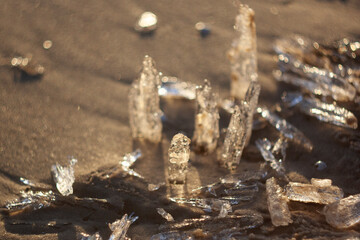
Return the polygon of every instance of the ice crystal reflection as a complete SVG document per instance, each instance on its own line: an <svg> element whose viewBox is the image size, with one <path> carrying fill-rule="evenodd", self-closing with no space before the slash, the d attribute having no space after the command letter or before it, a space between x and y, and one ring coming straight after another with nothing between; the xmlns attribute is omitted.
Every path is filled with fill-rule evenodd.
<svg viewBox="0 0 360 240"><path fill-rule="evenodd" d="M68 167L64 167L56 163L56 164L51 167L51 171L53 176L54 181L58 190L63 196L67 196L73 193L73 188L72 186L75 180L74 172L73 168L77 161L77 160L73 158L69 161L69 165Z"/></svg>

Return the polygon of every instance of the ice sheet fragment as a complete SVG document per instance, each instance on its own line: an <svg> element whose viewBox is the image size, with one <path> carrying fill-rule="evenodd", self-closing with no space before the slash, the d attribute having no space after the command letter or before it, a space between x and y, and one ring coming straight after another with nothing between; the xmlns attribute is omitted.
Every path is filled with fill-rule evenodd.
<svg viewBox="0 0 360 240"><path fill-rule="evenodd" d="M313 146L309 139L299 130L294 126L274 113L270 111L265 107L258 107L257 110L261 115L264 118L269 121L269 123L275 127L282 135L292 141L310 151L312 150Z"/></svg>
<svg viewBox="0 0 360 240"><path fill-rule="evenodd" d="M170 221L174 221L174 219L172 215L164 210L163 208L157 208L157 211L159 215L160 215L165 219L170 222Z"/></svg>
<svg viewBox="0 0 360 240"><path fill-rule="evenodd" d="M142 13L137 22L135 25L135 30L141 33L148 33L153 31L156 30L157 26L157 17L154 13L150 12L145 12L143 13Z"/></svg>
<svg viewBox="0 0 360 240"><path fill-rule="evenodd" d="M134 152L128 153L124 155L122 160L119 163L122 169L124 175L128 175L135 176L140 178L144 178L140 174L136 172L132 169L130 168L135 162L138 159L142 156L141 150L140 149L136 149Z"/></svg>
<svg viewBox="0 0 360 240"><path fill-rule="evenodd" d="M158 72L155 67L155 63L151 57L145 56L143 63L143 68L139 78L133 81L129 96L129 119L133 138L143 138L153 142L157 143L161 140L162 128L162 124L161 119L162 113L159 106L160 101L158 93L158 88L160 84L160 77Z"/></svg>
<svg viewBox="0 0 360 240"><path fill-rule="evenodd" d="M112 232L111 236L110 236L109 240L125 240L126 238L126 234L131 224L137 220L138 218L137 216L133 217L132 215L128 216L127 214L124 214L122 218L119 220L117 220L111 224L109 224L109 227Z"/></svg>
<svg viewBox="0 0 360 240"><path fill-rule="evenodd" d="M74 172L73 168L77 161L77 160L73 158L69 161L69 165L68 167L64 167L58 164L52 165L51 170L53 177L55 183L58 190L63 196L67 196L73 193L73 188L72 186L75 180Z"/></svg>
<svg viewBox="0 0 360 240"><path fill-rule="evenodd" d="M246 131L247 131L246 135L247 139L246 140L246 144L248 144L250 140L252 131L253 123L253 116L256 111L257 106L258 104L258 100L261 88L261 87L258 81L251 81L245 95L244 103L246 116Z"/></svg>
<svg viewBox="0 0 360 240"><path fill-rule="evenodd" d="M212 89L209 81L205 80L203 86L199 86L196 90L196 104L195 127L194 134L192 140L194 147L195 151L201 152L210 153L214 151L217 145L217 142L220 135L219 130L219 115L217 106L217 102L218 96L212 92Z"/></svg>
<svg viewBox="0 0 360 240"><path fill-rule="evenodd" d="M282 175L285 173L285 169L283 165L283 159L276 159L274 155L272 143L266 138L262 139L257 139L255 142L255 143L257 147L260 151L265 161L269 162L270 166L277 172Z"/></svg>
<svg viewBox="0 0 360 240"><path fill-rule="evenodd" d="M190 155L190 139L184 135L178 132L172 139L168 153L169 159L168 175L168 179L170 183L181 184L185 183L187 170L188 168L188 163Z"/></svg>
<svg viewBox="0 0 360 240"><path fill-rule="evenodd" d="M245 93L251 81L257 81L257 63L256 40L255 14L253 10L248 6L243 4L238 4L239 14L236 16L235 25L234 27L238 34L237 38L233 40L231 47L227 53L231 66L231 96L240 99L244 99Z"/></svg>
<svg viewBox="0 0 360 240"><path fill-rule="evenodd" d="M292 223L291 215L288 206L287 202L288 202L287 198L284 193L282 188L277 184L275 178L273 177L268 179L267 178L266 185L267 201L268 207L270 213L272 224L275 226L286 226Z"/></svg>
<svg viewBox="0 0 360 240"><path fill-rule="evenodd" d="M334 227L339 228L348 228L360 222L360 194L355 195L351 195L347 197L332 203L325 206L323 212L325 216L327 222Z"/></svg>
<svg viewBox="0 0 360 240"><path fill-rule="evenodd" d="M100 232L97 232L92 235L87 234L85 233L81 233L81 239L79 240L102 240L102 238L99 233Z"/></svg>
<svg viewBox="0 0 360 240"><path fill-rule="evenodd" d="M312 184L307 184L295 182L290 182L285 188L288 199L293 201L308 202L316 203L321 204L328 204L340 200L343 196L343 191L339 187L331 185L331 180L321 179L322 180L316 179L312 179Z"/></svg>
<svg viewBox="0 0 360 240"><path fill-rule="evenodd" d="M223 146L221 150L220 159L221 165L229 169L233 169L236 168L240 161L242 153L246 143L247 135L246 137L247 131L246 126L247 122L244 104L242 104L235 106L234 111L231 117L229 125L227 129L226 135Z"/></svg>
<svg viewBox="0 0 360 240"><path fill-rule="evenodd" d="M189 82L185 82L175 77L166 76L162 76L164 77L161 77L161 85L159 89L158 90L159 95L163 97L181 98L185 98L186 99L191 100L195 99L196 95L196 85Z"/></svg>

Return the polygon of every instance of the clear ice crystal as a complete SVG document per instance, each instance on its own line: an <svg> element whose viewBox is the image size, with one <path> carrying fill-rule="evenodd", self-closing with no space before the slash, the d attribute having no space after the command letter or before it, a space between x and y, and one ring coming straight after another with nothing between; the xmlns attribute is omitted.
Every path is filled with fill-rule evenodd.
<svg viewBox="0 0 360 240"><path fill-rule="evenodd" d="M255 14L253 10L246 5L239 4L239 13L236 17L235 24L234 28L239 34L237 38L233 40L231 47L227 54L231 65L231 96L240 99L244 99L246 88L247 90L251 81L257 81L257 60L256 39Z"/></svg>
<svg viewBox="0 0 360 240"><path fill-rule="evenodd" d="M129 216L126 214L124 214L122 218L119 220L117 220L111 224L109 224L109 227L112 232L111 237L110 235L109 240L125 240L126 238L126 234L131 224L137 220L138 218L137 216L133 217L132 214Z"/></svg>
<svg viewBox="0 0 360 240"><path fill-rule="evenodd" d="M122 160L119 163L121 167L124 174L125 175L129 175L141 178L144 178L140 174L136 172L132 169L130 168L135 162L138 159L142 156L141 150L140 149L136 149L134 152L128 153L124 155Z"/></svg>
<svg viewBox="0 0 360 240"><path fill-rule="evenodd" d="M276 159L274 155L275 152L273 150L273 144L266 138L262 139L257 139L255 142L255 143L257 147L260 151L265 161L269 162L270 166L277 172L282 175L285 173L285 169L283 165L283 159Z"/></svg>
<svg viewBox="0 0 360 240"><path fill-rule="evenodd" d="M257 110L261 115L264 118L280 132L283 136L301 146L302 146L309 151L311 151L313 147L312 143L310 141L301 131L291 124L284 119L281 118L277 115L269 110L265 107L258 107Z"/></svg>
<svg viewBox="0 0 360 240"><path fill-rule="evenodd" d="M135 25L135 30L141 33L148 33L153 31L156 30L157 26L157 17L154 13L150 12L146 12L142 13Z"/></svg>
<svg viewBox="0 0 360 240"><path fill-rule="evenodd" d="M192 141L194 145L196 151L201 152L210 153L214 151L217 145L217 142L220 135L219 130L219 114L217 106L217 101L218 97L216 94L212 93L212 89L209 81L205 80L203 86L197 87L196 92L196 98L197 108L195 118L195 128L193 137Z"/></svg>
<svg viewBox="0 0 360 240"><path fill-rule="evenodd" d="M339 187L330 185L332 184L330 179L312 179L310 184L301 183L295 182L290 182L285 188L288 199L293 201L297 201L309 203L328 204L340 200L343 196L343 191Z"/></svg>
<svg viewBox="0 0 360 240"><path fill-rule="evenodd" d="M69 165L68 167L64 167L60 165L57 163L51 167L51 171L53 176L54 181L58 190L63 196L67 196L73 193L73 188L72 186L75 180L74 170L74 166L77 162L77 160L73 158L69 161Z"/></svg>
<svg viewBox="0 0 360 240"><path fill-rule="evenodd" d="M292 223L291 216L288 206L288 202L287 198L284 193L283 189L277 184L275 178L273 177L268 179L267 178L266 185L267 203L271 218L272 224L275 226L286 226L290 224L288 223Z"/></svg>
<svg viewBox="0 0 360 240"><path fill-rule="evenodd" d="M170 222L170 221L174 221L174 219L172 215L164 210L163 208L158 208L156 209L159 215L160 215L165 219Z"/></svg>
<svg viewBox="0 0 360 240"><path fill-rule="evenodd" d="M168 179L170 183L180 184L184 184L186 179L186 175L188 168L188 163L190 155L190 139L184 135L178 132L172 139L168 153L169 158Z"/></svg>
<svg viewBox="0 0 360 240"><path fill-rule="evenodd" d="M99 233L100 232L97 232L92 235L87 234L85 233L81 233L81 239L79 240L102 240L102 238Z"/></svg>
<svg viewBox="0 0 360 240"><path fill-rule="evenodd" d="M160 187L165 185L165 183L163 182L155 184L152 183L149 183L148 186L148 191L156 191L160 189Z"/></svg>
<svg viewBox="0 0 360 240"><path fill-rule="evenodd" d="M230 209L231 207L232 202L228 200L223 199L211 198L188 198L190 199L182 198L170 198L170 200L179 204L186 204L203 209L204 211L209 212L215 211L217 212L221 211L221 209L225 204L225 210L229 210L229 212L233 211ZM237 204L239 202L233 202L233 204Z"/></svg>
<svg viewBox="0 0 360 240"><path fill-rule="evenodd" d="M316 118L321 121L330 123L338 126L355 129L358 127L358 121L354 114L348 110L344 108L337 106L336 103L331 104L323 102L315 98L307 97L302 97L302 99L297 105L300 111L308 115ZM294 94L288 97L296 97L300 98L301 94L296 95ZM284 101L289 101L289 99L285 99Z"/></svg>
<svg viewBox="0 0 360 240"><path fill-rule="evenodd" d="M232 212L232 207L230 203L231 202L223 202L220 208L220 212L219 213L218 218L223 218L227 217L229 212Z"/></svg>
<svg viewBox="0 0 360 240"><path fill-rule="evenodd" d="M223 166L229 169L233 169L236 168L240 161L242 153L246 143L247 135L246 137L247 132L246 125L247 125L247 121L246 117L244 104L235 105L234 112L231 117L229 125L227 129L226 135L223 146L221 150L220 161Z"/></svg>
<svg viewBox="0 0 360 240"><path fill-rule="evenodd" d="M196 85L191 83L182 81L179 79L175 77L174 77L165 76L161 77L161 85L159 89L158 90L158 94L162 97L183 98L190 100L194 100L196 97Z"/></svg>
<svg viewBox="0 0 360 240"><path fill-rule="evenodd" d="M260 93L261 87L258 81L251 81L245 95L244 103L246 116L246 132L247 130L246 137L247 135L246 144L248 144L249 143L251 136L253 124L253 116L256 111L257 106Z"/></svg>
<svg viewBox="0 0 360 240"><path fill-rule="evenodd" d="M351 195L347 197L332 203L325 206L323 212L325 216L327 222L334 227L339 228L347 228L351 227L360 222L360 194L355 195Z"/></svg>
<svg viewBox="0 0 360 240"><path fill-rule="evenodd" d="M56 195L51 190L49 191L33 191L29 190L31 191L22 191L21 193L21 197L12 201L8 202L5 206L8 210L14 211L23 209L29 207L35 210L48 207L56 200Z"/></svg>
<svg viewBox="0 0 360 240"><path fill-rule="evenodd" d="M158 90L160 83L160 77L158 72L155 67L155 63L151 57L145 56L143 63L143 68L139 79L134 80L129 95L129 119L133 138L143 138L156 143L160 142L162 131L162 124L161 119L162 113L160 109L160 100Z"/></svg>
<svg viewBox="0 0 360 240"><path fill-rule="evenodd" d="M356 89L349 83L346 80L330 71L306 64L305 64L300 60L286 53L281 53L278 57L279 64L281 71L290 71L299 75L306 78L310 79L320 85L325 92L328 91L335 100L342 101L350 101L354 100L356 93Z"/></svg>

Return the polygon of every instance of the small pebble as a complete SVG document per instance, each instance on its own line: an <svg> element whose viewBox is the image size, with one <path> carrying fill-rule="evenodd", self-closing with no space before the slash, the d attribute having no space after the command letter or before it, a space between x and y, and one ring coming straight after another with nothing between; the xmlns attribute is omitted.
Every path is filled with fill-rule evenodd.
<svg viewBox="0 0 360 240"><path fill-rule="evenodd" d="M203 22L199 22L195 24L195 29L199 32L202 37L206 37L207 36L211 33L211 29L210 28L206 23Z"/></svg>
<svg viewBox="0 0 360 240"><path fill-rule="evenodd" d="M141 14L141 15L135 26L135 30L142 33L149 33L153 31L157 28L157 17L154 13L150 12L145 12Z"/></svg>
<svg viewBox="0 0 360 240"><path fill-rule="evenodd" d="M51 40L47 40L43 42L43 48L46 49L50 49L52 46L52 41Z"/></svg>

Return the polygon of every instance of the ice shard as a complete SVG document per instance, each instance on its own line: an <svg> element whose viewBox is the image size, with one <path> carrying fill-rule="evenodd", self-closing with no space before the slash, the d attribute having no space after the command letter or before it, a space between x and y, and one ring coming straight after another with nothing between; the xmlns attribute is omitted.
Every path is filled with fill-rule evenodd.
<svg viewBox="0 0 360 240"><path fill-rule="evenodd" d="M261 115L264 118L280 132L283 136L296 143L302 146L306 149L310 151L312 150L313 146L309 139L299 130L294 126L274 113L273 113L265 107L258 107L257 110Z"/></svg>
<svg viewBox="0 0 360 240"><path fill-rule="evenodd" d="M224 202L221 204L220 211L218 217L219 218L223 218L227 217L229 212L232 212L232 207L230 203L231 202Z"/></svg>
<svg viewBox="0 0 360 240"><path fill-rule="evenodd" d="M260 151L265 161L269 162L270 166L277 172L282 175L285 173L285 169L283 165L283 159L276 159L274 155L273 146L271 142L266 138L262 139L257 139L255 142L255 143L257 147Z"/></svg>
<svg viewBox="0 0 360 240"><path fill-rule="evenodd" d="M226 135L223 146L221 150L220 161L223 166L229 169L235 169L239 163L241 158L242 153L245 146L247 137L246 136L247 132L246 125L247 118L246 120L245 109L244 104L242 104L235 106L234 111L231 117L229 125L227 129Z"/></svg>
<svg viewBox="0 0 360 240"><path fill-rule="evenodd" d="M72 186L75 180L74 172L73 168L77 161L77 160L73 158L69 161L69 165L68 167L64 167L60 165L57 163L51 167L51 171L53 176L54 181L58 190L63 196L67 196L73 193L73 188Z"/></svg>
<svg viewBox="0 0 360 240"><path fill-rule="evenodd" d="M352 195L332 203L325 206L323 212L325 216L327 222L334 227L339 228L347 228L351 227L360 222L360 194Z"/></svg>
<svg viewBox="0 0 360 240"><path fill-rule="evenodd" d="M194 149L198 152L210 153L214 151L217 145L217 142L220 135L219 130L219 114L217 106L217 101L218 97L216 94L212 93L212 89L209 81L205 80L203 86L199 86L196 90L196 106L197 104L195 119L195 128L193 137L192 141L194 145Z"/></svg>
<svg viewBox="0 0 360 240"><path fill-rule="evenodd" d="M257 73L257 61L256 38L256 31L254 15L255 15L254 11L246 5L239 4L239 13L236 17L234 29L238 32L238 37L233 41L230 49L227 54L231 65L231 96L240 99L244 99L245 93L251 81L257 81L258 76Z"/></svg>
<svg viewBox="0 0 360 240"><path fill-rule="evenodd" d="M249 86L245 95L244 103L246 116L246 131L247 131L246 135L247 139L246 140L246 144L248 144L250 140L252 132L253 122L253 116L256 111L256 109L258 104L258 100L261 88L261 87L258 81L251 81Z"/></svg>
<svg viewBox="0 0 360 240"><path fill-rule="evenodd" d="M128 153L124 155L122 160L119 163L122 169L123 173L124 176L128 175L135 176L140 178L144 178L140 174L136 172L132 169L130 167L134 164L137 159L141 157L142 154L140 149L136 149L134 152Z"/></svg>
<svg viewBox="0 0 360 240"><path fill-rule="evenodd" d="M92 235L87 234L85 233L81 233L81 239L79 240L102 240L102 238L99 233L100 232L97 232Z"/></svg>
<svg viewBox="0 0 360 240"><path fill-rule="evenodd" d="M160 83L160 77L158 72L155 67L155 63L151 57L145 56L143 63L143 68L139 78L135 80L132 84L129 95L129 119L133 138L143 138L156 143L161 141L162 127L161 118L162 114L159 103L160 103L158 91Z"/></svg>
<svg viewBox="0 0 360 240"><path fill-rule="evenodd" d="M126 238L126 234L131 224L137 220L138 218L137 216L133 217L131 216L133 215L128 216L126 213L120 220L117 220L111 224L109 224L109 227L112 232L111 237L110 235L109 240L125 240Z"/></svg>
<svg viewBox="0 0 360 240"><path fill-rule="evenodd" d="M168 175L168 179L170 183L181 184L185 183L187 170L188 168L188 163L190 155L190 139L184 135L178 132L172 139L170 147L168 152L169 160Z"/></svg>
<svg viewBox="0 0 360 240"><path fill-rule="evenodd" d="M159 215L160 215L165 219L170 222L170 221L174 221L174 219L172 215L164 210L163 208L157 208L157 211Z"/></svg>
<svg viewBox="0 0 360 240"><path fill-rule="evenodd" d="M51 190L49 191L33 191L29 190L31 191L25 191L21 192L21 197L12 201L8 202L5 206L8 210L14 211L23 209L28 208L35 210L48 207L56 200L56 195Z"/></svg>
<svg viewBox="0 0 360 240"><path fill-rule="evenodd" d="M356 89L349 83L346 80L330 71L323 69L310 65L304 63L300 60L291 55L283 53L285 54L279 54L278 59L280 70L284 72L289 71L295 73L303 77L310 79L320 85L325 91L329 92L332 97L336 100L341 101L353 101L355 97L356 93Z"/></svg>
<svg viewBox="0 0 360 240"><path fill-rule="evenodd" d="M290 182L285 188L287 196L289 200L310 203L327 204L332 203L339 200L343 197L343 191L339 187L330 185L332 184L330 179L312 179L310 184L301 183L295 182Z"/></svg>
<svg viewBox="0 0 360 240"><path fill-rule="evenodd" d="M272 223L274 226L286 226L292 223L291 215L288 206L287 202L288 202L287 198L284 193L282 188L277 184L275 178L273 177L268 179L267 178L266 185L267 203Z"/></svg>

